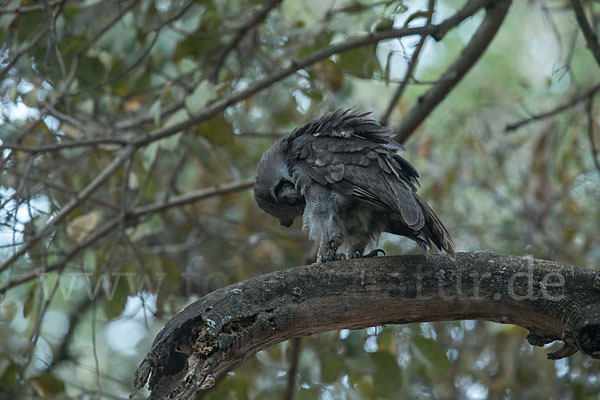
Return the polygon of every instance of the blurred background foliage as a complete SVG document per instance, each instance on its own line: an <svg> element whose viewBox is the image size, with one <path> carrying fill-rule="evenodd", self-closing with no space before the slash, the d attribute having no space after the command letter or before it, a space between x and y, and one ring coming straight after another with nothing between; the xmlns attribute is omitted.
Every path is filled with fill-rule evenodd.
<svg viewBox="0 0 600 400"><path fill-rule="evenodd" d="M383 115L420 37L387 40L321 59L191 124L194 116L315 51L356 36L404 26L422 26L428 14L426 1L312 0L257 1L253 0L129 0L12 0L0 2L0 133L2 157L0 176L0 259L7 262L0 275L0 398L126 398L134 372L161 326L177 311L212 290L249 277L313 261L314 249L298 221L288 230L257 209L249 189L259 157L275 138L331 109L353 107ZM422 194L450 229L459 251L494 250L594 268L600 264L600 168L595 165L592 144L600 114L591 91L600 80L600 72L581 35L568 1L515 1L496 38L469 74L406 142L406 156L422 174ZM600 362L578 354L559 361L545 360L546 350L529 346L522 328L471 321L376 327L365 330L331 332L302 339L299 353L289 341L259 353L224 378L206 399L288 399L289 369L297 353L297 379L292 384L294 399L393 399L397 398L482 399L598 399ZM389 124L392 129L458 55L484 17L481 10L436 42L428 38L403 96L394 107ZM412 241L386 236L382 244L388 254L420 253ZM440 0L434 3L433 23L438 23L464 5L460 0ZM570 106L552 116L506 131L507 125L566 103ZM171 127L172 133L127 152L129 144ZM116 167L81 202L76 197L118 160ZM594 28L599 28L600 8L593 1L583 3ZM203 189L209 194L175 204L172 200ZM23 242L34 242L21 257L10 258ZM220 185L232 182L239 186L225 193ZM141 206L165 205L142 213ZM588 92L582 101L570 101Z"/></svg>

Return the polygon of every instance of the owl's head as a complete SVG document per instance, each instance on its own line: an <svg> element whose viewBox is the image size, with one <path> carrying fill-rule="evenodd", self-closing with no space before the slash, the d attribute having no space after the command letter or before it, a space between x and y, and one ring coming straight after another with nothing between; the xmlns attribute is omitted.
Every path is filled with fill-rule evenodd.
<svg viewBox="0 0 600 400"><path fill-rule="evenodd" d="M282 138L271 146L263 155L257 167L257 175L254 187L254 195L257 203L261 209L278 219L281 225L287 227L291 226L295 218L303 214L305 205L305 201L303 197L296 189L290 172L288 166L289 155L287 151L286 143Z"/></svg>

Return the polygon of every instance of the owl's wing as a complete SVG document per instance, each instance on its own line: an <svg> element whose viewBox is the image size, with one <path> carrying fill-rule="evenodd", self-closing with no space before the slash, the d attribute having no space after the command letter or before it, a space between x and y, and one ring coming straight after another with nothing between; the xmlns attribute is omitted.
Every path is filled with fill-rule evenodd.
<svg viewBox="0 0 600 400"><path fill-rule="evenodd" d="M408 228L418 231L424 227L425 223L424 211L415 192L418 181L418 173L412 165L397 153L403 148L390 137L388 129L362 114L350 110L342 111L338 110L308 124L292 133L290 143L295 164L315 181L322 185L326 185L339 192L370 204L384 210L399 214Z"/></svg>

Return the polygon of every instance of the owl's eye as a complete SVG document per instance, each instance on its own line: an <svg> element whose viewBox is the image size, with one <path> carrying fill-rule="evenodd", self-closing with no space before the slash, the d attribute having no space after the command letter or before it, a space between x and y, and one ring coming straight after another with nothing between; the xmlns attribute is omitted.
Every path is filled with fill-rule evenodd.
<svg viewBox="0 0 600 400"><path fill-rule="evenodd" d="M285 205L294 206L298 203L298 199L296 197L290 196L283 196L282 200Z"/></svg>
<svg viewBox="0 0 600 400"><path fill-rule="evenodd" d="M274 190L274 194L277 200L278 198L281 202L285 203L285 199L289 197L293 197L292 195L295 190L294 186L290 182L285 180L280 180Z"/></svg>

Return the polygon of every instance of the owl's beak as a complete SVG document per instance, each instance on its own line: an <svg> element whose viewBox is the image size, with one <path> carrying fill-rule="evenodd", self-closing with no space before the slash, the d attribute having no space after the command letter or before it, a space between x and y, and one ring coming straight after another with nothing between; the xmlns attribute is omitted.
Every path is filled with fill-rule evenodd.
<svg viewBox="0 0 600 400"><path fill-rule="evenodd" d="M288 228L293 224L293 218L291 219L279 219L279 221L280 225L285 227Z"/></svg>

